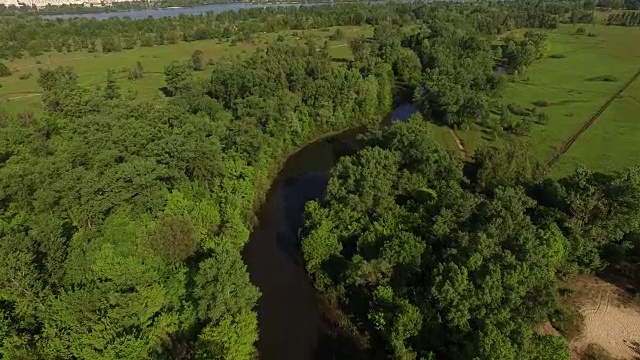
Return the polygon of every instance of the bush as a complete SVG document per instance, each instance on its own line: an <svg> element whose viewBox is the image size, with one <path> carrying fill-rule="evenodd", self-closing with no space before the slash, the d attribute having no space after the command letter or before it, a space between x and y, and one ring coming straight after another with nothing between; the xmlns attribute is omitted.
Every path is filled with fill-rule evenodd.
<svg viewBox="0 0 640 360"><path fill-rule="evenodd" d="M603 348L599 344L590 343L585 349L583 353L583 360L613 360L614 358Z"/></svg>
<svg viewBox="0 0 640 360"><path fill-rule="evenodd" d="M32 75L32 73L30 72L26 73L24 73L19 75L18 77L20 80L24 80L29 79Z"/></svg>
<svg viewBox="0 0 640 360"><path fill-rule="evenodd" d="M549 103L545 100L537 100L532 103L532 104L538 107L545 107L549 106Z"/></svg>
<svg viewBox="0 0 640 360"><path fill-rule="evenodd" d="M590 32L586 35L589 37L597 37L598 35L594 33Z"/></svg>
<svg viewBox="0 0 640 360"><path fill-rule="evenodd" d="M340 40L344 39L345 35L343 30L341 28L337 28L335 32L328 38L331 40Z"/></svg>
<svg viewBox="0 0 640 360"><path fill-rule="evenodd" d="M138 80L144 77L144 72L143 67L140 61L137 61L135 65L129 69L129 74L128 72L127 78L130 80Z"/></svg>
<svg viewBox="0 0 640 360"><path fill-rule="evenodd" d="M37 60L36 59L35 64L42 64L41 60Z"/></svg>
<svg viewBox="0 0 640 360"><path fill-rule="evenodd" d="M204 70L204 69L206 65L204 58L204 52L198 49L192 53L191 58L191 65L193 70L200 71Z"/></svg>
<svg viewBox="0 0 640 360"><path fill-rule="evenodd" d="M513 114L519 116L526 116L530 115L531 112L528 110L516 104L513 103L508 105L508 110Z"/></svg>
<svg viewBox="0 0 640 360"><path fill-rule="evenodd" d="M279 42L283 42L285 41L285 37L281 34L280 33L277 37L276 41Z"/></svg>
<svg viewBox="0 0 640 360"><path fill-rule="evenodd" d="M599 76L593 77L588 79L588 81L593 81L612 82L616 82L620 80L615 76L613 75L601 75L603 76Z"/></svg>
<svg viewBox="0 0 640 360"><path fill-rule="evenodd" d="M579 35L583 35L587 32L586 31L583 27L579 27L575 30L574 34Z"/></svg>
<svg viewBox="0 0 640 360"><path fill-rule="evenodd" d="M565 58L567 56L563 54L553 54L548 57L555 59Z"/></svg>
<svg viewBox="0 0 640 360"><path fill-rule="evenodd" d="M0 77L7 77L11 75L12 74L10 70L7 66L2 63L0 63Z"/></svg>
<svg viewBox="0 0 640 360"><path fill-rule="evenodd" d="M539 112L536 116L536 123L540 125L544 125L548 124L548 122L549 118L547 114L543 112Z"/></svg>
<svg viewBox="0 0 640 360"><path fill-rule="evenodd" d="M568 340L575 338L582 330L584 323L584 317L577 309L560 307L556 309L552 314L550 320L553 326Z"/></svg>

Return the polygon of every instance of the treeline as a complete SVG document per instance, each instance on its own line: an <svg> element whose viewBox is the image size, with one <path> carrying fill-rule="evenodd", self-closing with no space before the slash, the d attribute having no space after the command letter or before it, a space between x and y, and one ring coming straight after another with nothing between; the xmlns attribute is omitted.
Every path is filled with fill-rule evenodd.
<svg viewBox="0 0 640 360"><path fill-rule="evenodd" d="M607 21L607 25L624 26L640 26L640 11L624 11L626 12L613 13L608 16Z"/></svg>
<svg viewBox="0 0 640 360"><path fill-rule="evenodd" d="M44 7L28 6L24 5L20 6L0 4L0 16L17 15L50 15L73 14L84 14L127 11L136 10L162 9L173 7L193 7L205 5L231 4L238 3L282 4L283 3L307 3L307 1L277 1L273 0L263 1L244 1L234 2L227 0L158 0L154 1L140 0L138 1L128 1L114 2L108 5L96 6L91 5L87 7L83 4L70 4L52 5L48 4ZM347 2L347 0L317 0L312 3L337 2Z"/></svg>
<svg viewBox="0 0 640 360"><path fill-rule="evenodd" d="M0 356L4 358L179 359L251 359L257 337L257 321L254 307L260 292L250 282L240 253L249 236L253 214L285 155L321 134L378 122L390 109L392 77L384 67L376 67L369 77L332 62L326 51L317 51L315 45L301 48L277 46L259 52L244 61L232 60L216 63L210 81L195 80L186 64L174 63L165 69L167 90L172 96L169 101L140 100L122 92L111 77L100 90L79 87L75 73L69 67L41 71L38 81L43 90L44 115L3 116L0 120L0 283Z"/></svg>
<svg viewBox="0 0 640 360"><path fill-rule="evenodd" d="M499 34L513 28L531 27L536 28L555 28L560 21L568 21L572 11L583 8L580 3L558 1L554 2L525 1L484 4L420 4L394 3L373 5L363 4L346 4L321 6L248 9L198 15L147 19L114 18L102 20L79 18L63 20L47 20L34 16L0 17L0 58L11 59L28 55L35 56L54 50L59 52L86 51L113 51L141 46L152 46L207 39L230 39L247 40L255 33L288 30L300 30L342 25L354 25L405 24L425 19L427 14L456 13L458 17L463 16L471 22L493 34ZM115 45L101 48L104 42ZM463 10L451 11L454 6Z"/></svg>

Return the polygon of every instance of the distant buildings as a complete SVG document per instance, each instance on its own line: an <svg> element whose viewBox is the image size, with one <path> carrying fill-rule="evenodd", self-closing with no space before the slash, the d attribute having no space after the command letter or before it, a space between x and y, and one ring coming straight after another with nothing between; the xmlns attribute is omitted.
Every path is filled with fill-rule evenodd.
<svg viewBox="0 0 640 360"><path fill-rule="evenodd" d="M43 7L47 5L70 5L68 4L91 6L98 6L109 5L116 2L121 2L130 1L132 0L0 0L0 4L7 6L24 6L22 5L30 6Z"/></svg>

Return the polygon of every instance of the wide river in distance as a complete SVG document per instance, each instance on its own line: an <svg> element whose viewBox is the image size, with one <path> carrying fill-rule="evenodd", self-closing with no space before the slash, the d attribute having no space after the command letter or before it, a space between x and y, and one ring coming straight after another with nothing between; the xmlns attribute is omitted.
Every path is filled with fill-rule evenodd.
<svg viewBox="0 0 640 360"><path fill-rule="evenodd" d="M296 6L316 6L321 5L340 4L338 3L323 2L325 3L270 3L262 4L240 3L232 3L203 5L191 7L183 7L139 10L121 11L75 14L45 15L42 18L49 19L55 19L59 18L64 19L79 17L80 18L94 18L100 20L115 17L128 17L134 19L142 19L150 17L157 18L184 15L194 15L208 13L219 13L227 11L237 11L242 9L263 8L272 8Z"/></svg>

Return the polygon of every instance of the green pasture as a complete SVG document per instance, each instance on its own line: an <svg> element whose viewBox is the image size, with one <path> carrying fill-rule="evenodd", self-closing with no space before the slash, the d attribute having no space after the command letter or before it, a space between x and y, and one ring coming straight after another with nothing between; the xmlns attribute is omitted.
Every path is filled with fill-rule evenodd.
<svg viewBox="0 0 640 360"><path fill-rule="evenodd" d="M567 153L562 157L553 170L553 174L562 175L568 173L579 164L583 164L592 169L608 172L615 171L630 166L640 164L640 81L636 81L614 101L592 126L578 139Z"/></svg>
<svg viewBox="0 0 640 360"><path fill-rule="evenodd" d="M26 110L37 111L41 110L40 89L37 83L38 68L61 66L72 66L78 74L80 84L87 86L98 86L105 81L107 69L114 69L117 73L122 89L136 91L140 96L151 97L160 93L159 88L164 85L163 68L173 60L188 60L195 49L203 50L206 59L216 60L228 56L244 56L277 41L279 35L283 35L285 42L303 44L310 38L322 45L335 31L336 27L301 31L286 31L278 33L267 33L255 34L251 40L234 44L228 41L208 40L189 42L181 42L177 44L133 49L114 53L95 52L49 53L33 58L26 58L6 63L13 73L10 77L0 79L0 107L12 112L20 112ZM329 52L335 58L350 58L352 54L347 44L348 40L360 36L371 36L372 28L343 26L344 39L329 41ZM136 81L127 80L127 72L138 60L142 63L144 70L144 78ZM206 70L196 73L207 78L211 72ZM20 79L26 74L31 74L27 79Z"/></svg>
<svg viewBox="0 0 640 360"><path fill-rule="evenodd" d="M640 28L614 27L600 25L567 25L549 32L549 49L546 57L536 62L523 74L514 78L508 85L503 98L503 103L512 103L531 108L535 102L548 104L539 108L549 115L548 125L535 125L527 138L536 157L546 162L563 143L587 121L619 89L640 69ZM599 171L613 170L638 162L640 151L633 151L634 142L640 135L638 115L640 104L634 99L640 99L640 85L634 83L586 132L552 169L552 174L558 176L571 171L579 162ZM488 140L479 127L475 126L470 130L458 132L470 153ZM575 30L580 26L584 27L587 33L592 33L597 36L576 35Z"/></svg>

